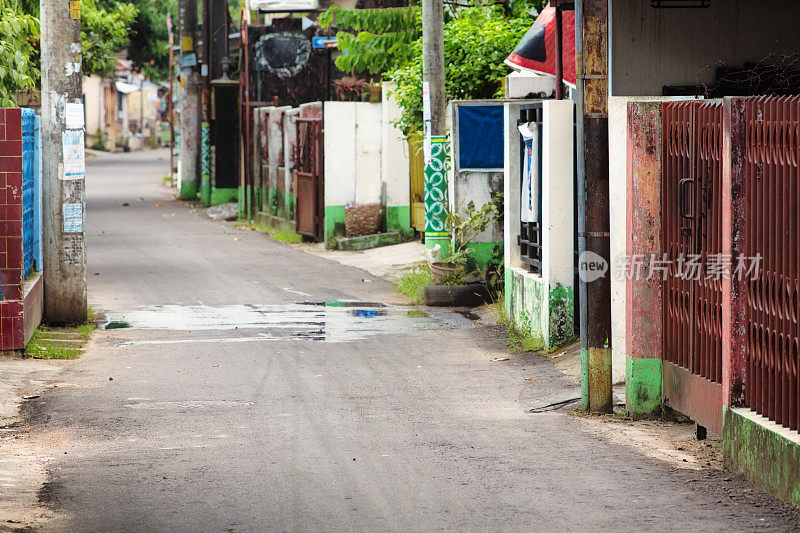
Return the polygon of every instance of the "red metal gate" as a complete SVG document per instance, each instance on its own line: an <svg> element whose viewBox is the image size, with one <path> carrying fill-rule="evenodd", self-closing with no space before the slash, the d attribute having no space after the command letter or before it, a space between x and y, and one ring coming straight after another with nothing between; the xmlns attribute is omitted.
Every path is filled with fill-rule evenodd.
<svg viewBox="0 0 800 533"><path fill-rule="evenodd" d="M743 254L750 259L760 257L761 263L755 276L749 275L744 280L747 297L745 309L747 330L746 337L744 395L746 405L763 416L793 430L797 430L800 423L800 388L798 384L798 354L800 347L798 324L800 313L800 283L797 276L800 271L800 211L798 207L798 191L800 152L800 97L761 97L747 99L744 105L745 152L744 167L745 224Z"/></svg>
<svg viewBox="0 0 800 533"><path fill-rule="evenodd" d="M317 240L322 239L323 233L324 209L324 167L322 118L297 118L296 123L297 134L296 138L295 161L297 193L296 229L299 234L311 237Z"/></svg>
<svg viewBox="0 0 800 533"><path fill-rule="evenodd" d="M665 405L689 416L699 424L718 433L722 431L722 266L722 206L721 202L722 148L722 106L720 102L685 101L663 103L662 198L662 251L666 276L663 286L663 392Z"/></svg>

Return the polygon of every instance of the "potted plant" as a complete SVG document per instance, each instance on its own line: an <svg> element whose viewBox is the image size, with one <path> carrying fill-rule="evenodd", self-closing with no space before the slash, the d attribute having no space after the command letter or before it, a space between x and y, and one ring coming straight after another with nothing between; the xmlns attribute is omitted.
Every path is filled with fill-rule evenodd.
<svg viewBox="0 0 800 533"><path fill-rule="evenodd" d="M478 209L472 200L467 204L463 215L455 211L448 211L446 222L447 227L452 236L452 249L450 253L444 260L430 263L431 269L435 283L443 285L459 285L469 278L470 269L474 269L474 263L469 260L474 250L468 245L492 224L496 223L501 216L502 195L498 195Z"/></svg>
<svg viewBox="0 0 800 533"><path fill-rule="evenodd" d="M364 91L365 82L363 79L353 76L344 76L343 78L334 81L338 96L341 101L359 101Z"/></svg>

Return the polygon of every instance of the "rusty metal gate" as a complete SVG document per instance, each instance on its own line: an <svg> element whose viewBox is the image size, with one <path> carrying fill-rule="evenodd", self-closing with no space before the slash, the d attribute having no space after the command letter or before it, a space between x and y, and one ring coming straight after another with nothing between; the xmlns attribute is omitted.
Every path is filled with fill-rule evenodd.
<svg viewBox="0 0 800 533"><path fill-rule="evenodd" d="M722 147L722 106L720 102L663 102L662 193L662 272L666 272L663 288L663 392L665 405L689 416L699 424L718 433L722 431L722 273L719 269L722 252L722 207L721 203Z"/></svg>
<svg viewBox="0 0 800 533"><path fill-rule="evenodd" d="M295 168L297 189L296 232L320 241L323 235L324 209L324 180L323 139L322 118L296 118L296 129Z"/></svg>
<svg viewBox="0 0 800 533"><path fill-rule="evenodd" d="M765 417L793 430L797 430L800 423L798 372L800 293L798 275L800 268L798 189L800 154L800 97L760 97L747 99L744 105L745 157L743 162L745 221L743 254L749 258L761 258L756 274L745 277L747 299L745 309L747 329L745 355L745 405Z"/></svg>

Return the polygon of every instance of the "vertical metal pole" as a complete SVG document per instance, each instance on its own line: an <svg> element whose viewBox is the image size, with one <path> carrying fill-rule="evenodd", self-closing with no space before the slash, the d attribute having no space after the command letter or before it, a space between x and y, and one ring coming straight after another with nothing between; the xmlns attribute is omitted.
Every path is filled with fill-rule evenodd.
<svg viewBox="0 0 800 533"><path fill-rule="evenodd" d="M197 24L197 2L193 0L180 0L181 20L181 54L182 58L181 71L182 84L184 88L181 95L181 128L180 135L181 147L180 151L181 165L181 185L180 198L186 200L196 200L198 191L199 133L200 105L200 77L197 65L197 48L196 44Z"/></svg>
<svg viewBox="0 0 800 533"><path fill-rule="evenodd" d="M555 97L558 101L564 98L563 67L563 40L562 7L558 2L555 7L555 80L556 84L555 91Z"/></svg>
<svg viewBox="0 0 800 533"><path fill-rule="evenodd" d="M609 412L612 408L610 287L609 180L608 113L607 103L608 93L608 0L578 0L575 5L576 67L578 91L578 119L579 245L579 266L581 277L580 295L582 407L592 412ZM590 265L604 262L606 266L606 272L597 279L587 278Z"/></svg>
<svg viewBox="0 0 800 533"><path fill-rule="evenodd" d="M169 83L168 116L170 132L170 187L174 187L174 157L175 139L173 105L175 91L174 90L174 39L171 24L169 30Z"/></svg>
<svg viewBox="0 0 800 533"><path fill-rule="evenodd" d="M87 318L86 268L84 215L85 209L85 178L66 179L63 151L67 104L81 102L82 74L80 0L62 2L51 0L40 0L42 93L41 123L42 149L46 157L42 158L43 187L44 319L49 323L84 323ZM69 224L64 218L65 212L70 214Z"/></svg>
<svg viewBox="0 0 800 533"><path fill-rule="evenodd" d="M139 127L140 133L141 145L140 149L144 150L144 123L143 112L144 100L143 96L144 92L144 74L140 74L140 106Z"/></svg>

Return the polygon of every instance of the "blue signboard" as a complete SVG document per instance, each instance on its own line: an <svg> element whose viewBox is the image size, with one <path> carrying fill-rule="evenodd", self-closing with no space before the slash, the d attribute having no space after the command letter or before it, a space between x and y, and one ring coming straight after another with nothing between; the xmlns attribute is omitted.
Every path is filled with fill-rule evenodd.
<svg viewBox="0 0 800 533"><path fill-rule="evenodd" d="M329 43L337 43L337 39L334 37L327 37L320 36L316 37L312 37L312 47L316 49L326 48Z"/></svg>

